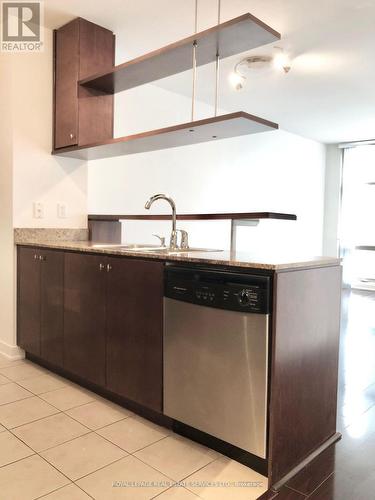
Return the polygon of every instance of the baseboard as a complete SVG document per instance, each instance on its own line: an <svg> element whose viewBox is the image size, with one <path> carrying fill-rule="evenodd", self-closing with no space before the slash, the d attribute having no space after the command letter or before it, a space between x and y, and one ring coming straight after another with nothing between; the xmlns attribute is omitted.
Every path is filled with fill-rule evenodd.
<svg viewBox="0 0 375 500"><path fill-rule="evenodd" d="M2 341L0 341L0 355L4 356L10 360L11 361L20 360L25 358L25 351L16 345L11 345L6 343Z"/></svg>

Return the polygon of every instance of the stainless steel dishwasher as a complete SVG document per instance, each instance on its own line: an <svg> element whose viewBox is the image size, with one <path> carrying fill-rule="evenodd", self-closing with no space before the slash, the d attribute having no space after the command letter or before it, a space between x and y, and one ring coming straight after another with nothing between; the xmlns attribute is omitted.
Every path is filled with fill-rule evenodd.
<svg viewBox="0 0 375 500"><path fill-rule="evenodd" d="M164 344L164 413L176 420L238 447L262 458L266 457L268 351L270 294L270 278L266 276L178 267L170 265L166 270Z"/></svg>

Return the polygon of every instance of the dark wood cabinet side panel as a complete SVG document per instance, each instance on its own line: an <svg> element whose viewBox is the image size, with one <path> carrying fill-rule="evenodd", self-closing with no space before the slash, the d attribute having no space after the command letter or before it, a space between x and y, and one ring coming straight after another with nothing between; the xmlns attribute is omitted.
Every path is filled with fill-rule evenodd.
<svg viewBox="0 0 375 500"><path fill-rule="evenodd" d="M162 330L163 314L163 280L164 264L159 262L110 258L109 262L112 268L108 276L107 337L107 388L113 392L161 413L162 410L163 350Z"/></svg>
<svg viewBox="0 0 375 500"><path fill-rule="evenodd" d="M113 95L109 95L95 90L79 86L79 144L82 145L91 143L104 141L113 137L113 128L114 100ZM80 31L80 53L79 80L98 72L110 70L113 66L114 61L115 39L113 33L108 30L83 19L79 19Z"/></svg>
<svg viewBox="0 0 375 500"><path fill-rule="evenodd" d="M276 275L275 294L276 311L274 317L271 377L270 381L271 387L269 415L270 420L269 437L270 485L275 484L336 432L336 407L337 397L341 291L341 266L280 273Z"/></svg>
<svg viewBox="0 0 375 500"><path fill-rule="evenodd" d="M37 250L33 248L18 247L18 289L17 293L18 297L17 312L17 344L26 351L36 355L40 355L40 296L41 292L40 273L40 263Z"/></svg>
<svg viewBox="0 0 375 500"><path fill-rule="evenodd" d="M64 283L64 368L86 380L101 386L105 386L105 353L106 345L105 336L106 298L105 273L98 267L105 262L104 256L98 256L75 253L65 253Z"/></svg>
<svg viewBox="0 0 375 500"><path fill-rule="evenodd" d="M55 98L54 115L55 122L54 127L54 149L78 144L78 97L77 84L79 73L79 23L77 19L55 31L55 58L54 62L55 70L55 90L54 94Z"/></svg>
<svg viewBox="0 0 375 500"><path fill-rule="evenodd" d="M59 367L63 367L63 327L64 305L64 252L44 250L41 253L43 259L40 266L41 272L41 357L51 364Z"/></svg>

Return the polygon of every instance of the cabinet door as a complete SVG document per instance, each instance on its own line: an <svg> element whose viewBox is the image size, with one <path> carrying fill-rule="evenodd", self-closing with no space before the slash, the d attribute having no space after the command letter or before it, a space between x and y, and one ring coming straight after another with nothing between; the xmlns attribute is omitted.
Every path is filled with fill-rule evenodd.
<svg viewBox="0 0 375 500"><path fill-rule="evenodd" d="M77 85L79 70L79 20L77 19L55 31L55 103L54 118L55 122L54 139L54 147L59 148L78 144L78 94Z"/></svg>
<svg viewBox="0 0 375 500"><path fill-rule="evenodd" d="M65 284L64 297L64 368L88 381L100 385L105 385L105 330L106 272L100 269L104 264L104 257L77 253L65 253L64 280Z"/></svg>
<svg viewBox="0 0 375 500"><path fill-rule="evenodd" d="M45 360L57 366L63 367L63 317L64 311L63 306L64 292L63 294L64 272L64 252L44 250L40 253L42 258L40 267L41 275L41 357Z"/></svg>
<svg viewBox="0 0 375 500"><path fill-rule="evenodd" d="M81 145L104 141L113 137L114 96L110 94L106 94L80 85L78 89L79 100L78 104L79 108L79 117L78 144ZM110 71L114 64L114 36L112 32L104 28L80 18L79 22L80 30L79 55L80 59L79 70L79 80L84 79L98 73Z"/></svg>
<svg viewBox="0 0 375 500"><path fill-rule="evenodd" d="M40 292L41 288L40 277L40 270L39 249L20 247L18 250L18 280L17 335L18 345L23 348L26 352L39 356L40 352Z"/></svg>
<svg viewBox="0 0 375 500"><path fill-rule="evenodd" d="M163 264L158 262L137 260L121 258L112 258L108 259L111 269L108 275L107 288L108 292L107 315L107 389L156 411L162 411L162 325L163 303Z"/></svg>

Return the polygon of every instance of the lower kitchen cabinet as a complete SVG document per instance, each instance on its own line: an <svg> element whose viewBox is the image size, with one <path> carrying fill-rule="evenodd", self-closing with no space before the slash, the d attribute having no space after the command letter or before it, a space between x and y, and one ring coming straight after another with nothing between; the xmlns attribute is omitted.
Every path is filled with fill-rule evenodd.
<svg viewBox="0 0 375 500"><path fill-rule="evenodd" d="M50 363L60 367L63 367L63 330L64 308L64 256L63 252L55 251L43 251L41 254L40 266L41 276L41 286L40 290L41 302L41 356Z"/></svg>
<svg viewBox="0 0 375 500"><path fill-rule="evenodd" d="M66 253L65 257L64 324L64 368L83 379L104 387L105 383L105 357L106 341L105 337L106 315L106 286L105 257L80 253Z"/></svg>
<svg viewBox="0 0 375 500"><path fill-rule="evenodd" d="M76 252L67 252L26 247L18 247L18 344L29 354L33 355L86 381L157 412L162 412L163 374L163 296L164 264L157 261L99 255Z"/></svg>
<svg viewBox="0 0 375 500"><path fill-rule="evenodd" d="M107 308L107 388L111 391L158 412L162 412L162 387L163 365L162 348L163 310L163 263L150 260L144 261L135 259L107 258L109 268L107 286L108 293Z"/></svg>
<svg viewBox="0 0 375 500"><path fill-rule="evenodd" d="M20 247L18 251L18 282L17 335L18 345L28 352L39 356L41 352L40 332L41 324L41 308L40 304L41 300L40 293L41 287L39 254L37 249Z"/></svg>
<svg viewBox="0 0 375 500"><path fill-rule="evenodd" d="M20 247L18 254L18 344L26 351L40 357L57 366L63 366L63 283L64 253L43 249Z"/></svg>

